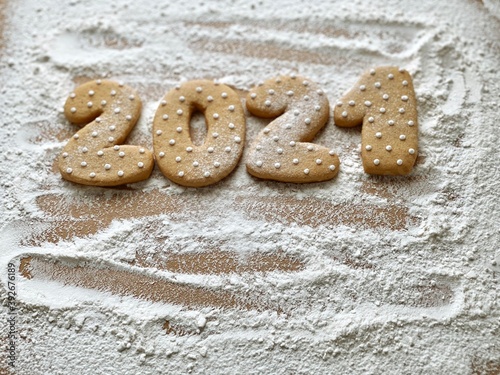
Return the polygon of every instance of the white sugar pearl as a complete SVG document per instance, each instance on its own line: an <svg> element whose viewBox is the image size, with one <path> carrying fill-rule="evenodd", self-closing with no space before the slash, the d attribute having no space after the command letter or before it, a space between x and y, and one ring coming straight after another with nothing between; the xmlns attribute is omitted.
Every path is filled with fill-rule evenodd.
<svg viewBox="0 0 500 375"><path fill-rule="evenodd" d="M381 86L380 82L375 82L374 86L377 88L381 88Z"/></svg>
<svg viewBox="0 0 500 375"><path fill-rule="evenodd" d="M290 90L291 91L287 91L286 95L289 96L293 96L294 94L294 92Z"/></svg>
<svg viewBox="0 0 500 375"><path fill-rule="evenodd" d="M125 117L127 121L131 121L132 117L131 115L126 115L126 117Z"/></svg>
<svg viewBox="0 0 500 375"><path fill-rule="evenodd" d="M222 92L224 93L221 93L221 97L224 99L225 99L229 96L228 95L226 92Z"/></svg>
<svg viewBox="0 0 500 375"><path fill-rule="evenodd" d="M169 144L173 146L173 144L174 146L176 142L175 139L170 139L169 142Z"/></svg>
<svg viewBox="0 0 500 375"><path fill-rule="evenodd" d="M219 118L219 114L218 113L214 113L213 116L214 119L218 119Z"/></svg>
<svg viewBox="0 0 500 375"><path fill-rule="evenodd" d="M91 134L91 136L95 138L96 137L98 136L98 133L95 131L94 130Z"/></svg>
<svg viewBox="0 0 500 375"><path fill-rule="evenodd" d="M367 151L371 151L372 150L372 146L370 145L366 145L365 148Z"/></svg>
<svg viewBox="0 0 500 375"><path fill-rule="evenodd" d="M216 138L220 135L216 132L214 132L212 135L213 138Z"/></svg>
<svg viewBox="0 0 500 375"><path fill-rule="evenodd" d="M366 86L364 85L362 85L359 87L361 91L365 91L366 90Z"/></svg>
<svg viewBox="0 0 500 375"><path fill-rule="evenodd" d="M322 160L320 159L316 159L316 161L315 161L317 165L321 165L322 164Z"/></svg>
<svg viewBox="0 0 500 375"><path fill-rule="evenodd" d="M229 146L225 148L225 152L229 153L230 151L231 153L231 146L230 148Z"/></svg>
<svg viewBox="0 0 500 375"><path fill-rule="evenodd" d="M311 98L307 95L305 95L303 99L305 100L303 101L309 101L310 99Z"/></svg>
<svg viewBox="0 0 500 375"><path fill-rule="evenodd" d="M206 178L210 177L210 172L206 171L205 173L204 171L204 177Z"/></svg>
<svg viewBox="0 0 500 375"><path fill-rule="evenodd" d="M381 109L380 107L380 113L385 113L386 111L386 109L382 107Z"/></svg>
<svg viewBox="0 0 500 375"><path fill-rule="evenodd" d="M183 114L183 110L182 109L178 109L176 113L178 114L176 115L180 115L179 116Z"/></svg>
<svg viewBox="0 0 500 375"><path fill-rule="evenodd" d="M313 151L314 150L314 146L312 145L308 145L307 147L308 151Z"/></svg>
<svg viewBox="0 0 500 375"><path fill-rule="evenodd" d="M199 162L195 161L193 163L193 167L198 167L199 166Z"/></svg>
<svg viewBox="0 0 500 375"><path fill-rule="evenodd" d="M109 128L110 131L114 131L116 128L116 126L115 125L111 125Z"/></svg>
<svg viewBox="0 0 500 375"><path fill-rule="evenodd" d="M329 168L332 172L333 171L336 169L335 165L330 165Z"/></svg>
<svg viewBox="0 0 500 375"><path fill-rule="evenodd" d="M111 169L111 165L109 164L105 164L104 168L107 170Z"/></svg>
<svg viewBox="0 0 500 375"><path fill-rule="evenodd" d="M341 115L344 119L345 118L348 116L348 113L345 111L343 111Z"/></svg>
<svg viewBox="0 0 500 375"><path fill-rule="evenodd" d="M82 161L80 165L83 167L86 167L87 166L87 162L83 161Z"/></svg>
<svg viewBox="0 0 500 375"><path fill-rule="evenodd" d="M113 141L114 143L114 137L108 137L108 142L112 143Z"/></svg>
<svg viewBox="0 0 500 375"><path fill-rule="evenodd" d="M314 111L320 111L321 107L320 105L315 105L314 109L316 110Z"/></svg>
<svg viewBox="0 0 500 375"><path fill-rule="evenodd" d="M118 107L114 109L114 113L117 114L121 112L121 109Z"/></svg>
<svg viewBox="0 0 500 375"><path fill-rule="evenodd" d="M376 137L380 139L382 137L382 133L381 132L377 132L375 135Z"/></svg>
<svg viewBox="0 0 500 375"><path fill-rule="evenodd" d="M71 107L70 111L71 113L75 113L77 111L75 107Z"/></svg>
<svg viewBox="0 0 500 375"><path fill-rule="evenodd" d="M381 97L385 100L388 100L389 99L389 95L387 94L385 94Z"/></svg>
<svg viewBox="0 0 500 375"><path fill-rule="evenodd" d="M215 168L219 168L221 164L220 163L216 161L215 163L214 161L214 166Z"/></svg>
<svg viewBox="0 0 500 375"><path fill-rule="evenodd" d="M178 155L175 159L175 161L179 163L180 161L181 163L182 158L179 156Z"/></svg>
<svg viewBox="0 0 500 375"><path fill-rule="evenodd" d="M108 103L107 102L106 100L102 100L101 103L102 106L104 106Z"/></svg>
<svg viewBox="0 0 500 375"><path fill-rule="evenodd" d="M71 174L73 172L72 168L67 168L66 171L66 173Z"/></svg>
<svg viewBox="0 0 500 375"><path fill-rule="evenodd" d="M311 123L311 119L310 118L306 118L304 121L306 125L310 125Z"/></svg>
<svg viewBox="0 0 500 375"><path fill-rule="evenodd" d="M368 119L369 122L372 123L374 122L374 117L371 117L371 115Z"/></svg>
<svg viewBox="0 0 500 375"><path fill-rule="evenodd" d="M385 147L387 151L391 151L392 150L392 146L388 145Z"/></svg>
<svg viewBox="0 0 500 375"><path fill-rule="evenodd" d="M125 155L126 154L122 151L120 152L119 153L119 157L122 157L122 159Z"/></svg>
<svg viewBox="0 0 500 375"><path fill-rule="evenodd" d="M263 162L259 160L255 162L256 166L261 167L262 167L263 163Z"/></svg>
<svg viewBox="0 0 500 375"><path fill-rule="evenodd" d="M307 169L304 169L303 173L304 171L304 174L308 175L310 172L310 170L306 168Z"/></svg>
<svg viewBox="0 0 500 375"><path fill-rule="evenodd" d="M103 156L104 154L105 153L101 150L100 149L97 153L98 156Z"/></svg>
<svg viewBox="0 0 500 375"><path fill-rule="evenodd" d="M277 170L278 169L281 167L281 164L279 163L275 163L274 166Z"/></svg>
<svg viewBox="0 0 500 375"><path fill-rule="evenodd" d="M292 147L294 147L296 144L296 142L294 141L292 141L288 144Z"/></svg>
<svg viewBox="0 0 500 375"><path fill-rule="evenodd" d="M68 153L66 152L65 152L62 154L63 158L67 158L68 157Z"/></svg>
<svg viewBox="0 0 500 375"><path fill-rule="evenodd" d="M95 178L96 177L96 173L95 172L91 172L89 175L90 178Z"/></svg>
<svg viewBox="0 0 500 375"><path fill-rule="evenodd" d="M273 141L278 142L279 141L279 137L277 136L273 136Z"/></svg>
<svg viewBox="0 0 500 375"><path fill-rule="evenodd" d="M132 101L136 98L135 97L134 95L129 95L128 99Z"/></svg>
<svg viewBox="0 0 500 375"><path fill-rule="evenodd" d="M74 134L73 138L75 139L79 139L79 135L78 134Z"/></svg>
<svg viewBox="0 0 500 375"><path fill-rule="evenodd" d="M235 106L234 105L230 105L228 108L229 111L233 112L235 110Z"/></svg>
<svg viewBox="0 0 500 375"><path fill-rule="evenodd" d="M144 148L140 148L139 151L140 154L144 154L145 153L145 149Z"/></svg>
<svg viewBox="0 0 500 375"><path fill-rule="evenodd" d="M184 102L185 101L185 97L184 96L180 96L179 99L180 102Z"/></svg>
<svg viewBox="0 0 500 375"><path fill-rule="evenodd" d="M257 93L253 93L249 96L253 99L255 99L257 95L255 94Z"/></svg>
<svg viewBox="0 0 500 375"><path fill-rule="evenodd" d="M295 160L294 158L292 162L294 163L292 164L296 164L295 165L299 163L299 159L295 158Z"/></svg>
<svg viewBox="0 0 500 375"><path fill-rule="evenodd" d="M376 165L379 165L380 164L380 160L378 159L374 159L373 163Z"/></svg>
<svg viewBox="0 0 500 375"><path fill-rule="evenodd" d="M116 91L115 90L111 90L110 94L111 96L115 96L116 95Z"/></svg>
<svg viewBox="0 0 500 375"><path fill-rule="evenodd" d="M411 155L415 154L415 150L412 148L411 147L408 151L410 155L411 153Z"/></svg>
<svg viewBox="0 0 500 375"><path fill-rule="evenodd" d="M182 127L177 127L176 130L179 134L180 133L182 132Z"/></svg>
<svg viewBox="0 0 500 375"><path fill-rule="evenodd" d="M183 177L184 176L184 172L183 171L179 171L178 174L179 177Z"/></svg>
<svg viewBox="0 0 500 375"><path fill-rule="evenodd" d="M405 113L405 109L403 108L399 108L398 112L401 114L404 114Z"/></svg>
<svg viewBox="0 0 500 375"><path fill-rule="evenodd" d="M196 91L197 93L201 93L202 92L202 88L200 87L196 87Z"/></svg>
<svg viewBox="0 0 500 375"><path fill-rule="evenodd" d="M395 76L391 73L392 74L388 74L388 79L392 80L394 77Z"/></svg>
<svg viewBox="0 0 500 375"><path fill-rule="evenodd" d="M282 154L283 153L283 149L279 148L276 150L278 154Z"/></svg>
<svg viewBox="0 0 500 375"><path fill-rule="evenodd" d="M410 120L409 122L408 120L408 124L407 122L408 126L414 126L414 121Z"/></svg>
<svg viewBox="0 0 500 375"><path fill-rule="evenodd" d="M402 142L403 141L406 139L406 136L404 135L400 135L399 138Z"/></svg>
<svg viewBox="0 0 500 375"><path fill-rule="evenodd" d="M213 101L213 97L212 96L208 96L207 99L208 102L212 102Z"/></svg>
<svg viewBox="0 0 500 375"><path fill-rule="evenodd" d="M300 114L300 111L296 109L296 110L293 111L294 115L297 116Z"/></svg>
<svg viewBox="0 0 500 375"><path fill-rule="evenodd" d="M189 145L186 149L187 152L192 152L193 150L194 149L190 146Z"/></svg>
<svg viewBox="0 0 500 375"><path fill-rule="evenodd" d="M337 107L340 107L344 104L340 101L338 101L336 104Z"/></svg>
<svg viewBox="0 0 500 375"><path fill-rule="evenodd" d="M402 165L403 164L403 160L402 159L398 159L397 161L397 165Z"/></svg>
<svg viewBox="0 0 500 375"><path fill-rule="evenodd" d="M352 100L351 101L350 100L348 104L350 105L348 106L355 106L355 102L356 101Z"/></svg>
<svg viewBox="0 0 500 375"><path fill-rule="evenodd" d="M370 72L371 75L375 75L376 72L375 69L371 69Z"/></svg>
<svg viewBox="0 0 500 375"><path fill-rule="evenodd" d="M266 105L264 106L270 107L271 105L271 101L270 100L266 100L264 104Z"/></svg>
<svg viewBox="0 0 500 375"><path fill-rule="evenodd" d="M121 170L117 172L117 175L121 177L124 176L124 171Z"/></svg>
<svg viewBox="0 0 500 375"><path fill-rule="evenodd" d="M234 138L235 143L240 143L241 142L241 138L237 136Z"/></svg>
<svg viewBox="0 0 500 375"><path fill-rule="evenodd" d="M228 126L230 129L234 129L235 127L236 126L232 123L229 123Z"/></svg>
<svg viewBox="0 0 500 375"><path fill-rule="evenodd" d="M93 104L90 100L87 104L87 107L90 108L94 105Z"/></svg>
<svg viewBox="0 0 500 375"><path fill-rule="evenodd" d="M388 123L388 125L393 126L395 122L393 120L389 120Z"/></svg>
<svg viewBox="0 0 500 375"><path fill-rule="evenodd" d="M407 97L409 96L403 95L401 98L402 101L408 101L409 98Z"/></svg>
<svg viewBox="0 0 500 375"><path fill-rule="evenodd" d="M404 80L403 82L402 80L402 85L405 86L409 85L408 84L408 81Z"/></svg>
<svg viewBox="0 0 500 375"><path fill-rule="evenodd" d="M156 136L157 134L158 136L162 134L162 131L161 130L157 130L156 132Z"/></svg>
<svg viewBox="0 0 500 375"><path fill-rule="evenodd" d="M167 104L166 100L162 100L161 102L161 106L166 106Z"/></svg>
<svg viewBox="0 0 500 375"><path fill-rule="evenodd" d="M138 162L138 164L137 164L139 168L143 168L144 167L144 163L142 162Z"/></svg>
<svg viewBox="0 0 500 375"><path fill-rule="evenodd" d="M366 101L364 102L365 106L369 107L373 104L369 101Z"/></svg>
<svg viewBox="0 0 500 375"><path fill-rule="evenodd" d="M161 151L160 153L159 151L159 157L162 158L165 156L165 152Z"/></svg>
<svg viewBox="0 0 500 375"><path fill-rule="evenodd" d="M70 96L70 98L74 99L76 96L76 94L75 93L71 93Z"/></svg>
<svg viewBox="0 0 500 375"><path fill-rule="evenodd" d="M208 153L213 153L214 152L214 148L212 147L208 147L207 149Z"/></svg>
<svg viewBox="0 0 500 375"><path fill-rule="evenodd" d="M330 150L329 153L329 155L334 156L335 155L335 151L334 150Z"/></svg>

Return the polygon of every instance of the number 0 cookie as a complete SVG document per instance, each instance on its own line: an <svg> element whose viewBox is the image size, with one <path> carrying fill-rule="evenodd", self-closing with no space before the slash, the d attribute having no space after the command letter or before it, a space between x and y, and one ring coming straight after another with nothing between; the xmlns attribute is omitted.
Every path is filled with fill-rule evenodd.
<svg viewBox="0 0 500 375"><path fill-rule="evenodd" d="M83 127L68 142L58 160L60 172L64 179L81 184L97 186L113 186L135 182L147 179L151 173L154 163L152 152L143 147L127 145L121 145L132 130L139 118L141 110L141 102L136 92L128 86L109 80L96 80L81 85L70 95L65 104L64 111L66 118L71 122Z"/></svg>
<svg viewBox="0 0 500 375"><path fill-rule="evenodd" d="M163 99L155 115L153 126L153 142L155 155L158 166L164 175L171 180L180 185L192 187L200 187L214 184L228 175L237 165L242 154L245 142L245 119L243 109L239 97L230 87L206 80L188 82L171 90ZM193 144L190 135L189 126L192 113L197 110L204 113L207 126L207 136L203 145L199 146Z"/></svg>
<svg viewBox="0 0 500 375"><path fill-rule="evenodd" d="M411 76L406 70L393 67L380 67L364 73L354 87L337 102L334 111L335 125L342 127L352 127L362 123L362 159L365 172L376 175L405 175L411 172L417 158L418 146L417 106Z"/></svg>

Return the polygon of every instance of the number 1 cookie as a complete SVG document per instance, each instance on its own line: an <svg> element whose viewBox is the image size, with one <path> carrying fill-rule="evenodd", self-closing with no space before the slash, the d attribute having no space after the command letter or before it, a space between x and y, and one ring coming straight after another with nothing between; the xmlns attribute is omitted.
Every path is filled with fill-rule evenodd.
<svg viewBox="0 0 500 375"><path fill-rule="evenodd" d="M336 154L327 148L310 142L329 119L329 102L322 90L315 84L302 77L294 76L282 76L269 80L251 90L247 98L246 104L249 111L256 116L270 118L279 116L260 132L252 145L246 166L249 173L255 177L283 182L304 183L326 181L336 176L338 172L339 160Z"/></svg>
<svg viewBox="0 0 500 375"><path fill-rule="evenodd" d="M405 175L411 172L416 160L418 147L417 105L411 76L406 70L393 67L380 67L364 73L354 87L337 102L334 111L335 125L342 127L353 127L362 123L362 159L365 172L374 175Z"/></svg>
<svg viewBox="0 0 500 375"><path fill-rule="evenodd" d="M128 145L121 145L132 130L139 118L141 110L141 100L133 89L120 83L108 80L96 80L81 85L70 95L65 104L64 111L66 118L71 122L83 127L69 140L58 159L60 173L64 179L81 184L97 186L113 186L141 181L147 179L151 173L154 163L152 152L143 147Z"/></svg>

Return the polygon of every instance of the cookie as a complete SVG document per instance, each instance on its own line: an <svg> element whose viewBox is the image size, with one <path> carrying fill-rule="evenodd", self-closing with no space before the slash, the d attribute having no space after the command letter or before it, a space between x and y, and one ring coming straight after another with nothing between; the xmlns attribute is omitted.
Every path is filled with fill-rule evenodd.
<svg viewBox="0 0 500 375"><path fill-rule="evenodd" d="M155 115L153 125L153 143L156 160L161 171L170 180L180 185L191 187L202 187L216 183L231 173L241 158L245 142L245 133L246 129L244 112L239 97L230 87L207 80L196 80L188 82L176 87L167 93L161 102ZM202 146L193 145L190 135L190 119L194 111L199 111L204 114L207 127L207 136Z"/></svg>
<svg viewBox="0 0 500 375"><path fill-rule="evenodd" d="M268 118L278 117L262 130L251 145L246 166L248 172L252 175L259 178L284 182L303 183L316 182L330 180L337 175L339 168L339 160L337 155L330 149L310 142L329 119L329 103L325 94L317 85L302 77L291 75L270 79L252 89L248 95L246 105L249 111L256 116Z"/></svg>
<svg viewBox="0 0 500 375"><path fill-rule="evenodd" d="M80 85L67 99L64 108L64 114L69 121L83 127L67 143L58 159L58 164L61 175L66 180L86 185L99 186L114 186L131 183L147 179L151 173L154 165L153 153L144 147L128 145L121 145L132 130L139 118L141 110L141 100L133 89L120 83L108 80L97 80Z"/></svg>
<svg viewBox="0 0 500 375"><path fill-rule="evenodd" d="M353 127L362 123L362 159L365 172L374 175L405 175L411 172L416 160L418 151L418 130L417 105L411 76L406 70L395 67L380 67L365 72L351 90L338 101L334 110L334 116L335 124L340 127Z"/></svg>

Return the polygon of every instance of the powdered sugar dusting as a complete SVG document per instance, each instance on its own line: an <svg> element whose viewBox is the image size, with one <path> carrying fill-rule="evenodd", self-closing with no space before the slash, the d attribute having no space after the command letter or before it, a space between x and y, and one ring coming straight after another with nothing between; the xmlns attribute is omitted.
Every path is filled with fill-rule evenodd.
<svg viewBox="0 0 500 375"><path fill-rule="evenodd" d="M11 259L21 268L17 276L18 357L16 374L228 373L482 373L500 368L498 281L500 266L498 219L498 98L499 12L494 0L439 3L429 0L403 4L384 1L340 2L231 1L157 2L149 4L125 0L119 2L28 0L7 4L0 67L2 94L0 142L2 152L1 259L3 270ZM215 79L233 88L244 99L249 89L267 78L296 73L318 83L333 106L366 69L383 65L399 65L412 73L419 110L419 154L412 174L404 178L367 176L362 171L359 129L339 129L331 120L313 142L334 150L341 160L339 175L332 181L299 186L258 180L246 173L250 143L269 121L248 115L244 156L234 172L216 185L200 189L183 188L166 180L156 168L150 179L124 188L108 189L76 185L62 180L53 161L77 129L65 120L62 109L66 97L81 83L97 78L122 81L136 89L143 102L142 116L126 143L152 146L152 120L164 94L181 82L196 79ZM0 272L5 287L7 272Z"/></svg>

